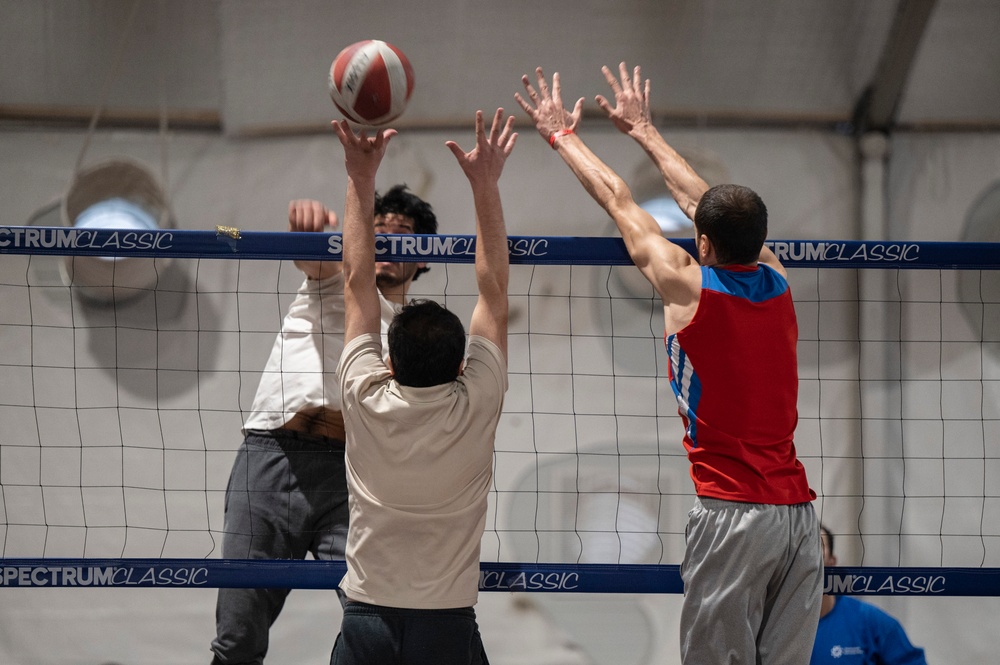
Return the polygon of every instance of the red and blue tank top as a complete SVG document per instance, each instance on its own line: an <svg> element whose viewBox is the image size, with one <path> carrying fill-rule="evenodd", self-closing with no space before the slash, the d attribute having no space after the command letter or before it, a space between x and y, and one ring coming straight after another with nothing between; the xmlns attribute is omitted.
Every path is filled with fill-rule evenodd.
<svg viewBox="0 0 1000 665"><path fill-rule="evenodd" d="M785 505L811 501L816 495L809 487L804 468L796 456L793 436L797 421L798 372L796 351L798 328L789 286L782 275L767 265L754 266L702 267L702 287L700 301L692 321L676 334L664 336L669 359L669 378L685 428L684 442L697 495L733 501Z"/></svg>

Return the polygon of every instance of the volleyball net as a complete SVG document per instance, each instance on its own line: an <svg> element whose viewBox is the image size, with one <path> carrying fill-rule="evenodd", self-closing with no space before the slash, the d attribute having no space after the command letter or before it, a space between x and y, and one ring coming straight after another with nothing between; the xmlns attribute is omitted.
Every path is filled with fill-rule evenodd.
<svg viewBox="0 0 1000 665"><path fill-rule="evenodd" d="M221 227L214 231L119 231L107 229L0 226L0 586L241 587L334 588L343 574L343 562L220 559L226 483L264 364L289 304L303 279L291 260L340 259L340 235L251 232ZM781 240L768 243L787 267L798 314L800 387L796 448L817 494L816 511L836 536L838 557L858 565L827 570L827 591L854 594L999 595L1000 587L1000 244ZM694 499L676 403L666 381L662 304L635 268L618 238L511 237L509 388L497 435L493 487L482 545L481 590L584 592L680 593L685 524ZM467 322L476 299L473 236L382 236L375 247L382 260L428 262L433 269L411 285L410 296L437 299Z"/></svg>

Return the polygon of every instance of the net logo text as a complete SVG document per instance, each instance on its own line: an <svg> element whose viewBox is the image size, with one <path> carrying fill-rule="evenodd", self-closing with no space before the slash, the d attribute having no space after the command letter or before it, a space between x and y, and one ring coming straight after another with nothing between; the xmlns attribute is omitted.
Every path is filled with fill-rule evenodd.
<svg viewBox="0 0 1000 665"><path fill-rule="evenodd" d="M29 566L7 566L0 568L0 586L17 587L53 587L98 586L102 587L119 586L205 586L208 581L208 569L203 567L152 568L114 567L93 567Z"/></svg>
<svg viewBox="0 0 1000 665"><path fill-rule="evenodd" d="M104 250L158 250L172 248L173 234L148 231L113 231L109 233L74 229L20 228L0 227L0 248L49 249L62 248Z"/></svg>
<svg viewBox="0 0 1000 665"><path fill-rule="evenodd" d="M769 241L764 244L770 247L779 261L816 261L825 262L848 261L879 262L911 262L919 260L919 243L882 243L853 245L848 243L826 242Z"/></svg>
<svg viewBox="0 0 1000 665"><path fill-rule="evenodd" d="M525 591L529 590L542 591L571 591L577 589L579 585L579 574L571 572L537 573L489 571L480 571L479 589L483 591Z"/></svg>
<svg viewBox="0 0 1000 665"><path fill-rule="evenodd" d="M431 235L375 235L375 255L382 256L388 254L394 257L434 257L475 256L475 238ZM542 257L547 255L549 242L547 238L508 238L508 248L510 256L519 257ZM330 235L328 242L327 253L341 256L343 249L342 235Z"/></svg>
<svg viewBox="0 0 1000 665"><path fill-rule="evenodd" d="M917 575L913 576L905 575L888 575L883 578L870 575L843 575L831 574L826 576L823 594L874 594L879 593L902 594L940 594L945 592L946 577L938 575Z"/></svg>

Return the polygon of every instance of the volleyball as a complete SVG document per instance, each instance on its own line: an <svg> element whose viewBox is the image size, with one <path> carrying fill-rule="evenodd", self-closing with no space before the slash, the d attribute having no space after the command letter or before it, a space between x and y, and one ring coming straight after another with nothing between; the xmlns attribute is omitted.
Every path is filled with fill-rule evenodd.
<svg viewBox="0 0 1000 665"><path fill-rule="evenodd" d="M328 79L330 95L336 107L347 119L363 125L372 126L383 125L399 117L405 109L414 86L414 76L413 69L406 55L396 47L381 40L364 40L353 44L343 49L332 62Z"/></svg>

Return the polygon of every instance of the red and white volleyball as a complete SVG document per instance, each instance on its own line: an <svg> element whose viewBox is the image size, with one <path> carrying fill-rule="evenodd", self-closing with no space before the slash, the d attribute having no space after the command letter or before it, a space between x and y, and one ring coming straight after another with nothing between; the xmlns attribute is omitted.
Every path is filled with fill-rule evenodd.
<svg viewBox="0 0 1000 665"><path fill-rule="evenodd" d="M352 44L340 52L331 65L329 76L329 86L331 98L338 109L346 118L360 124L371 126L383 125L399 117L405 109L413 89L414 81L413 69L408 59L401 50L383 41L375 40L366 40Z"/></svg>

